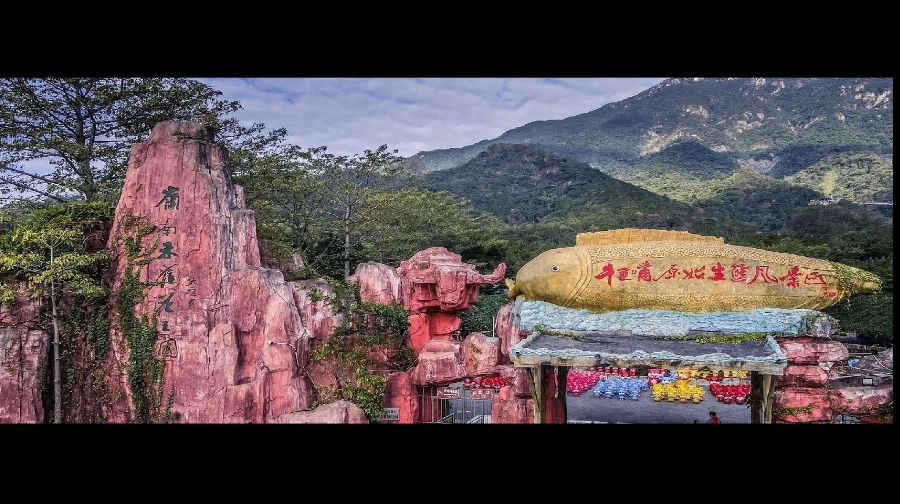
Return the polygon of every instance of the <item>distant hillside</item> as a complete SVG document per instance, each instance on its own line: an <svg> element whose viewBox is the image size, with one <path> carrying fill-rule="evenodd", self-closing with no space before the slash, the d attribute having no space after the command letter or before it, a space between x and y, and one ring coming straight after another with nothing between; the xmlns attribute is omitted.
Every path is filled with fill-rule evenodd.
<svg viewBox="0 0 900 504"><path fill-rule="evenodd" d="M443 171L470 161L495 143L519 144L584 163L606 174L676 200L693 201L708 189L709 182L726 180L733 171L741 168L819 192L855 201L892 200L893 112L893 80L889 78L738 78L689 79L671 78L636 96L567 119L529 123L497 137L465 147L421 152L407 159L408 168L417 173Z"/></svg>
<svg viewBox="0 0 900 504"><path fill-rule="evenodd" d="M524 145L492 144L474 158L458 166L421 176L421 183L425 189L447 191L469 199L475 210L495 214L504 222L511 225L536 224L549 217L569 214L583 208L589 208L598 213L598 219L613 220L609 225L627 225L633 223L636 215L651 212L659 212L686 217L694 211L688 206L614 178L591 167L585 163L564 158Z"/></svg>
<svg viewBox="0 0 900 504"><path fill-rule="evenodd" d="M817 220L822 213L810 210L809 201L824 198L821 193L766 176L745 168L736 168L730 173L698 173L698 179L707 179L704 189L688 203L674 200L612 177L583 163L560 157L526 145L492 144L474 158L456 167L420 175L417 183L424 189L449 192L469 200L474 211L494 214L510 227L511 233L518 238L556 245L572 244L576 233L627 227L674 229L717 235L808 230L822 225L806 223L806 219ZM845 201L842 206L831 208L832 218L853 223L882 221L882 217L870 209ZM830 223L837 231L842 223Z"/></svg>

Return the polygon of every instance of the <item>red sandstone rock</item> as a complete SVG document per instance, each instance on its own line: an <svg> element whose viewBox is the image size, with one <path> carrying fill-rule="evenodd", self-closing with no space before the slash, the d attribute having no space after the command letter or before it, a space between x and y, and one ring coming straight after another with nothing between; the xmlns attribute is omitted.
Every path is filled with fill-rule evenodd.
<svg viewBox="0 0 900 504"><path fill-rule="evenodd" d="M846 360L850 353L842 343L815 336L802 336L793 338L777 337L776 340L788 358L789 364L785 369L784 374L776 380L775 410L804 408L795 412L777 415L775 421L779 423L819 423L832 421L836 414L849 414L864 417L866 412L883 411L886 406L892 403L892 380L882 386L854 386L845 379L832 377L830 371L834 362ZM876 372L872 365L884 376L892 373L892 352L886 356L874 356L862 366L867 370L852 368L862 373Z"/></svg>
<svg viewBox="0 0 900 504"><path fill-rule="evenodd" d="M780 337L775 339L790 362L794 364L817 364L823 362L834 362L844 360L850 355L847 348L840 342L822 338L784 338Z"/></svg>
<svg viewBox="0 0 900 504"><path fill-rule="evenodd" d="M408 318L410 325L408 330L410 346L420 352L424 346L428 341L437 339L442 340L449 340L457 336L462 322L456 312L447 313L441 312L429 312L425 313L411 313Z"/></svg>
<svg viewBox="0 0 900 504"><path fill-rule="evenodd" d="M466 337L462 344L463 357L468 376L472 377L496 374L499 354L500 340L495 337L488 337L481 333L476 332L471 334Z"/></svg>
<svg viewBox="0 0 900 504"><path fill-rule="evenodd" d="M497 374L501 377L505 379L509 385L506 386L513 386L516 376L517 368L511 364L498 364L495 369Z"/></svg>
<svg viewBox="0 0 900 504"><path fill-rule="evenodd" d="M452 383L460 380L467 376L465 365L463 362L461 344L458 342L438 340L432 340L427 342L422 350L418 355L418 365L410 371L411 382L416 385L423 385L436 384L440 385Z"/></svg>
<svg viewBox="0 0 900 504"><path fill-rule="evenodd" d="M829 379L829 373L819 365L802 365L788 364L784 370L784 374L776 379L775 387L790 386L812 387L825 384Z"/></svg>
<svg viewBox="0 0 900 504"><path fill-rule="evenodd" d="M40 317L41 299L28 295L25 284L20 284L15 301L12 305L0 304L0 327L5 326L20 326L26 328L34 328L40 321Z"/></svg>
<svg viewBox="0 0 900 504"><path fill-rule="evenodd" d="M530 380L527 369L523 368L515 368L514 380L509 380L512 384L512 391L517 398L532 397L532 392L530 382Z"/></svg>
<svg viewBox="0 0 900 504"><path fill-rule="evenodd" d="M492 403L492 423L497 424L532 424L535 422L534 417L534 401L530 396L527 398L519 398L513 395L509 387L503 387Z"/></svg>
<svg viewBox="0 0 900 504"><path fill-rule="evenodd" d="M318 388L320 401L342 384L336 364L328 358L308 363L310 349L330 337L341 321L325 299L334 293L323 279L286 283L280 271L262 267L253 212L245 208L242 189L232 184L225 167L228 156L200 124L167 122L156 126L147 141L134 146L108 247L118 255L112 280L117 294L128 265L123 240L136 235L134 224L144 222L157 227L138 243L147 253L145 264L133 264L131 270L143 281L158 282L145 290L146 298L135 306L135 313L154 323L159 335L153 350L166 364L162 401L169 400L181 423L309 423L309 418L330 414L320 408L315 414L304 410L312 401L312 383ZM477 334L468 339L470 350L465 360L458 333L461 323L457 312L470 308L482 286L502 281L506 268L502 263L491 275L483 275L444 248L424 249L402 265L407 290L397 270L375 263L361 264L350 281L359 283L362 300L388 304L403 301L412 309L409 341L420 352L418 365L407 373L391 373L386 403L401 409L401 423L415 423L420 406L414 385L445 385L472 376L498 373L522 386L523 372L509 365L508 355L502 355L503 341ZM125 399L105 407L110 423L136 422L135 396L127 373L130 347L115 325L109 368L120 371L109 376L109 392ZM21 409L7 391L31 390L38 394L29 401L41 415L40 386L19 382L0 390L0 408ZM0 310L0 320L22 320L29 313L37 317L37 301L13 314L7 309ZM346 423L342 414L325 423ZM19 422L42 421L21 415ZM41 365L36 362L25 364L35 371ZM297 261L288 267L302 267Z"/></svg>
<svg viewBox="0 0 900 504"><path fill-rule="evenodd" d="M461 350L461 345L459 342L442 340L434 340L429 342L423 352L438 353L448 352L453 353L459 353Z"/></svg>
<svg viewBox="0 0 900 504"><path fill-rule="evenodd" d="M441 247L433 247L416 253L408 260L402 261L397 271L401 279L401 287L402 301L404 308L411 312L429 312L433 311L452 312L468 309L477 299L481 287L495 284L504 279L506 265L502 263L489 275L479 274L474 266L461 262L461 256Z"/></svg>
<svg viewBox="0 0 900 504"><path fill-rule="evenodd" d="M825 388L787 387L775 390L773 408L776 423L821 423L833 421L835 415ZM779 410L791 410L780 414Z"/></svg>
<svg viewBox="0 0 900 504"><path fill-rule="evenodd" d="M254 213L245 207L242 189L231 182L227 167L227 154L201 124L169 121L156 125L147 141L133 146L108 246L117 256L114 268L114 296L118 295L127 268L154 285L146 290L147 298L135 306L135 314L152 322L158 332L155 356L166 361L162 402L181 415L181 423L260 423L309 406L312 396L303 370L307 359L308 340L291 292L280 271L261 268ZM137 421L135 395L128 378L130 347L116 324L111 332L111 367L123 371L110 377L109 387L112 395L122 394L123 400L105 405L110 423ZM139 242L146 255L146 264L128 264L124 239L137 236L133 224L143 221L156 227Z"/></svg>
<svg viewBox="0 0 900 504"><path fill-rule="evenodd" d="M353 275L347 279L349 283L359 284L360 290L360 300L387 305L401 302L400 295L400 277L395 269L387 265L374 262L366 262L358 265Z"/></svg>
<svg viewBox="0 0 900 504"><path fill-rule="evenodd" d="M51 350L51 336L43 331L36 328L40 322L40 314L41 300L28 295L24 284L19 286L15 302L11 305L0 305L0 423L44 423L44 412L42 404L43 388L40 382L42 369L51 370L51 361L48 357Z"/></svg>
<svg viewBox="0 0 900 504"><path fill-rule="evenodd" d="M340 324L340 320L329 301L334 295L334 288L323 279L315 279L291 282L293 298L302 319L302 325L309 337L316 340L324 340L332 335L336 327Z"/></svg>
<svg viewBox="0 0 900 504"><path fill-rule="evenodd" d="M828 394L833 409L836 413L857 416L870 414L884 410L885 405L893 403L893 394L892 379L891 381L875 386L851 386L843 385L830 388Z"/></svg>
<svg viewBox="0 0 900 504"><path fill-rule="evenodd" d="M425 345L431 338L431 330L429 326L430 320L429 314L421 313L413 313L408 315L409 327L407 331L409 344L416 352L420 352ZM459 325L462 321L457 317L454 317Z"/></svg>
<svg viewBox="0 0 900 504"><path fill-rule="evenodd" d="M510 301L498 310L495 334L501 339L501 344L500 351L503 363L510 363L509 348L518 343L527 336L522 334L520 330L519 316L513 312L515 305L515 301Z"/></svg>
<svg viewBox="0 0 900 504"><path fill-rule="evenodd" d="M24 325L6 327L0 327L0 424L12 423L23 424L44 423L44 412L42 402L41 370L50 361L47 357L50 350L51 340L50 335L40 330L30 330Z"/></svg>
<svg viewBox="0 0 900 504"><path fill-rule="evenodd" d="M339 400L334 402L320 406L314 410L286 413L272 419L271 423L286 424L368 424L369 422L364 411L349 401Z"/></svg>
<svg viewBox="0 0 900 504"><path fill-rule="evenodd" d="M400 416L399 420L395 421L386 421L381 423L413 424L418 422L419 409L418 398L410 377L410 372L400 372L396 373L391 373L387 378L387 389L385 395L384 407L399 408Z"/></svg>

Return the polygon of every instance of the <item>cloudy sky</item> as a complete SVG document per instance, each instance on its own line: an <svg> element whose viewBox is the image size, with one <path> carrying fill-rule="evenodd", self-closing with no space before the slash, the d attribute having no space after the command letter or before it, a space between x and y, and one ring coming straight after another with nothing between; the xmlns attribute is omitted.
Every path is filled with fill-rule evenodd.
<svg viewBox="0 0 900 504"><path fill-rule="evenodd" d="M467 146L482 140L494 139L509 130L534 121L562 119L594 110L606 104L631 97L659 83L665 78L319 78L293 78L195 78L223 92L222 99L239 101L244 108L236 116L246 123L263 122L269 129L286 128L289 142L302 148L327 147L327 151L336 155L353 155L385 145L405 158L422 151Z"/></svg>

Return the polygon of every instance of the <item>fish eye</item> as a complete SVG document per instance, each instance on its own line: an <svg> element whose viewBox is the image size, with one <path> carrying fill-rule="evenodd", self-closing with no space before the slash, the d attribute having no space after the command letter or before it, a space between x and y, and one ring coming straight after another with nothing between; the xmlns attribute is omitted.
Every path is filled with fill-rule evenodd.
<svg viewBox="0 0 900 504"><path fill-rule="evenodd" d="M560 267L557 265L552 265L551 268L551 270L555 272L558 271L559 271Z"/></svg>

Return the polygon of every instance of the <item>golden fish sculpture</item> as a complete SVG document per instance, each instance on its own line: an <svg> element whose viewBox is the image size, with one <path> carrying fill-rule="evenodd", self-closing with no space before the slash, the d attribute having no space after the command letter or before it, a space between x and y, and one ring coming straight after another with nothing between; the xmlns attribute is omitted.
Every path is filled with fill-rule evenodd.
<svg viewBox="0 0 900 504"><path fill-rule="evenodd" d="M507 279L508 296L548 302L563 307L584 309L598 313L640 308L691 312L748 311L763 308L822 310L852 295L878 292L881 287L880 278L866 271L830 261L742 246L726 245L723 238L673 231L649 229L622 229L599 232L577 234L575 246L548 250L535 257L518 271L514 280Z"/></svg>

